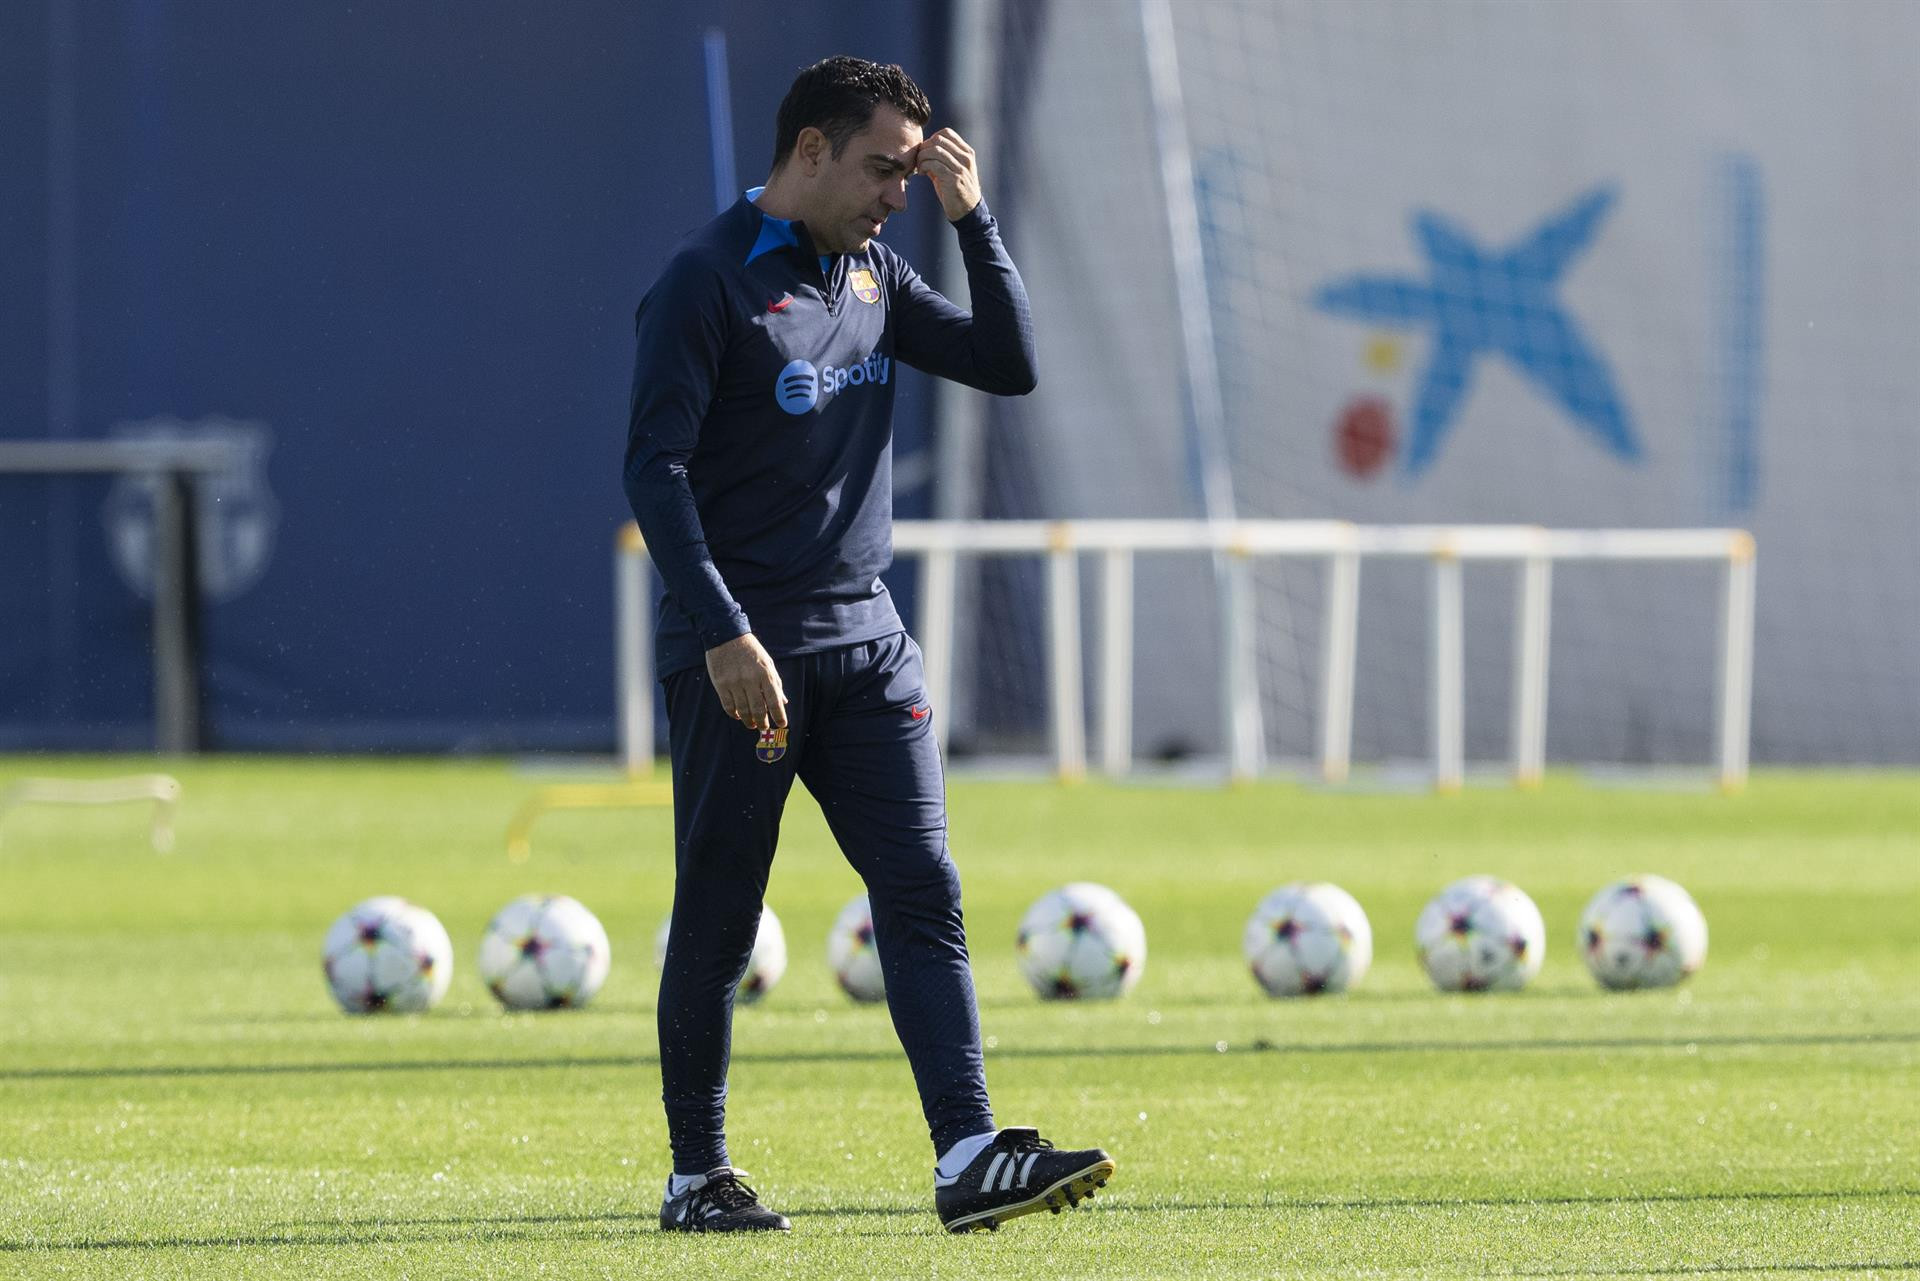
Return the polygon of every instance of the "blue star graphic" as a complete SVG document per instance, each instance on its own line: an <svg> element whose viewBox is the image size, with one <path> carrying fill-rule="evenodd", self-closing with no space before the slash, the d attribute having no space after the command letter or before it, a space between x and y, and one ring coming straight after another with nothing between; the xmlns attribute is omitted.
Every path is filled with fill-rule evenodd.
<svg viewBox="0 0 1920 1281"><path fill-rule="evenodd" d="M1570 264L1591 242L1616 193L1604 186L1579 198L1508 249L1487 253L1457 226L1431 210L1416 211L1412 226L1428 260L1429 278L1359 274L1320 287L1313 301L1323 310L1396 328L1431 327L1434 342L1415 405L1404 471L1411 476L1424 470L1433 460L1470 387L1475 359L1482 353L1498 353L1568 412L1578 427L1623 460L1638 460L1642 452L1608 367L1558 301L1555 288Z"/></svg>

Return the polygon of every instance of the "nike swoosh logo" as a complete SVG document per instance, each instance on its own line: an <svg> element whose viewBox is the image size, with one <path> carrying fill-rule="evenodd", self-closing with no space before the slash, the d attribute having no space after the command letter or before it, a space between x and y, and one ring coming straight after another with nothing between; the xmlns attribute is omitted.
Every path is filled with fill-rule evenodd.
<svg viewBox="0 0 1920 1281"><path fill-rule="evenodd" d="M930 712L930 707L922 707L910 708L910 716L916 721L924 719Z"/></svg>
<svg viewBox="0 0 1920 1281"><path fill-rule="evenodd" d="M766 308L771 313L779 313L788 308L794 299L790 293L777 300L770 300Z"/></svg>

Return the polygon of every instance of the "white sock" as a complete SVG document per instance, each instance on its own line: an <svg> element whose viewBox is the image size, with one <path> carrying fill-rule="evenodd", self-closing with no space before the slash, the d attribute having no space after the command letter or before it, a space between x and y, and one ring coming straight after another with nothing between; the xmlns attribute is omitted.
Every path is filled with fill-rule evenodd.
<svg viewBox="0 0 1920 1281"><path fill-rule="evenodd" d="M939 1157L935 1169L935 1185L940 1186L951 1184L994 1139L999 1131L988 1131L958 1141Z"/></svg>
<svg viewBox="0 0 1920 1281"><path fill-rule="evenodd" d="M706 1175L685 1175L677 1173L672 1173L668 1181L667 1194L669 1198L681 1195L690 1188L705 1182Z"/></svg>

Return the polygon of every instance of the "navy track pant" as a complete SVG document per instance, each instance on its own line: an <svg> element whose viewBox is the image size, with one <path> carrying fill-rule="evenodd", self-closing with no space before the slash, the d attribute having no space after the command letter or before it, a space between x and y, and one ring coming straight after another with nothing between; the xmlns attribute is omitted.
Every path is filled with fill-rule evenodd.
<svg viewBox="0 0 1920 1281"><path fill-rule="evenodd" d="M676 826L676 884L670 940L657 1007L664 1099L676 1172L701 1173L726 1163L724 1123L734 990L750 958L785 802L796 775L815 798L847 859L867 886L892 1019L910 1063L936 1152L964 1137L994 1129L985 1083L975 995L964 935L958 875L947 852L944 783L917 647L904 631L871 642L774 659L788 699L784 752L725 713L703 667L666 677Z"/></svg>

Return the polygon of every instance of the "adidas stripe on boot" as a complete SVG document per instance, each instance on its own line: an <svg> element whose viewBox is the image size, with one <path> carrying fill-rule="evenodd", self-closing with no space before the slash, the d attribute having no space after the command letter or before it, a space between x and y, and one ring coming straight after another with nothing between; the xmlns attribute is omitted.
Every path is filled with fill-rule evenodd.
<svg viewBox="0 0 1920 1281"><path fill-rule="evenodd" d="M953 1232L996 1229L1008 1220L1045 1209L1057 1213L1093 1196L1095 1189L1105 1185L1116 1169L1114 1161L1101 1149L1061 1151L1032 1128L1000 1129L991 1143L957 1176L936 1186L936 1208L943 1225Z"/></svg>

